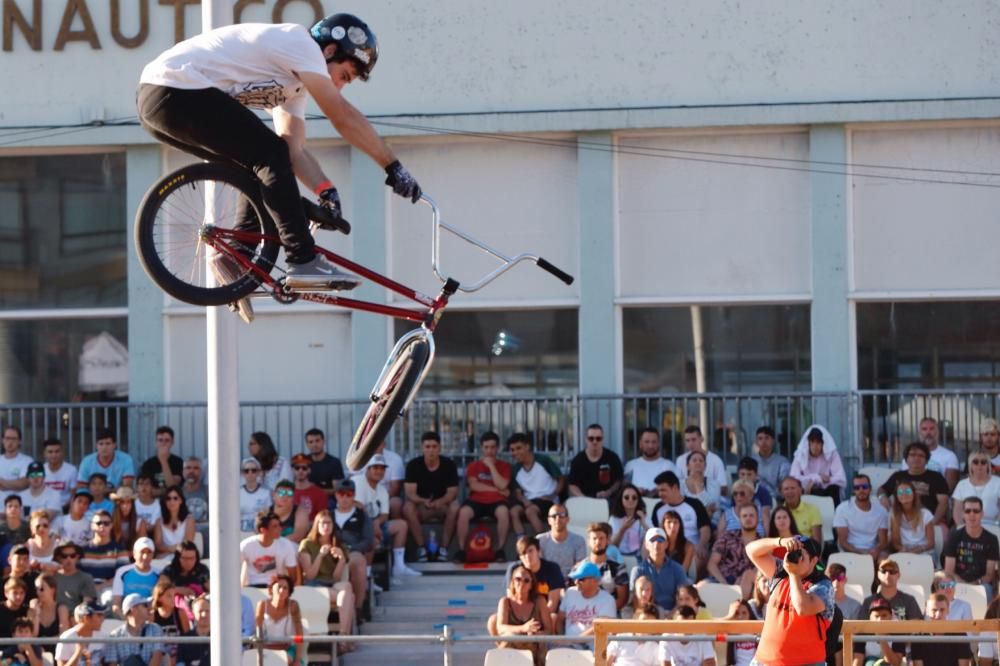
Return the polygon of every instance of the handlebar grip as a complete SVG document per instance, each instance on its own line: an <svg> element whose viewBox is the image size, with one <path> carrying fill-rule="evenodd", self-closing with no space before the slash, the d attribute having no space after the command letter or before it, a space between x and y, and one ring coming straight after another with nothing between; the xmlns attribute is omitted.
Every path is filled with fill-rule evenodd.
<svg viewBox="0 0 1000 666"><path fill-rule="evenodd" d="M571 285L574 281L574 277L563 271L546 260L546 259L539 257L536 262L537 266L550 273L568 285Z"/></svg>

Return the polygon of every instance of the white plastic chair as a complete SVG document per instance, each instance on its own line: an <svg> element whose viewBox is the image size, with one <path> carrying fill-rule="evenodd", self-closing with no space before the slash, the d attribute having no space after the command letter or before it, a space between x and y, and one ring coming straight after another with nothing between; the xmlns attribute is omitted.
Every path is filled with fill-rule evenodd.
<svg viewBox="0 0 1000 666"><path fill-rule="evenodd" d="M288 666L288 657L284 651L269 649L263 650L263 666ZM243 652L241 662L242 666L257 666L257 650L247 650Z"/></svg>
<svg viewBox="0 0 1000 666"><path fill-rule="evenodd" d="M736 585L732 585L716 583L703 583L697 586L699 594L706 605L707 609L714 618L722 618L728 616L730 604L742 598L742 591L740 587Z"/></svg>
<svg viewBox="0 0 1000 666"><path fill-rule="evenodd" d="M644 504L647 521L649 521L650 525L657 526L652 524L654 519L653 512L656 505L659 501L659 499L655 497L643 497Z"/></svg>
<svg viewBox="0 0 1000 666"><path fill-rule="evenodd" d="M122 620L111 618L106 618L101 625L101 631L106 634L110 634L116 629L124 626L125 622Z"/></svg>
<svg viewBox="0 0 1000 666"><path fill-rule="evenodd" d="M833 522L835 513L835 506L832 498L826 496L802 495L801 501L816 506L820 513L822 520L822 538L824 542L835 541L833 526Z"/></svg>
<svg viewBox="0 0 1000 666"><path fill-rule="evenodd" d="M845 596L855 600L859 603L863 603L864 599L868 596L861 585L854 583L847 583L845 586ZM846 618L850 620L854 618Z"/></svg>
<svg viewBox="0 0 1000 666"><path fill-rule="evenodd" d="M589 650L583 650L568 648L555 648L549 650L546 656L546 666L593 666L595 662L593 652Z"/></svg>
<svg viewBox="0 0 1000 666"><path fill-rule="evenodd" d="M935 569L933 557L927 554L901 553L894 553L888 557L898 564L900 572L899 584L907 583L920 585L923 589L925 599L930 593L930 588L933 581Z"/></svg>
<svg viewBox="0 0 1000 666"><path fill-rule="evenodd" d="M194 535L193 541L197 548L199 556L203 556L205 554L204 545L204 538L202 533L196 531Z"/></svg>
<svg viewBox="0 0 1000 666"><path fill-rule="evenodd" d="M984 586L958 582L955 588L955 598L966 601L970 606L972 611L973 619L984 619L988 606L989 602Z"/></svg>
<svg viewBox="0 0 1000 666"><path fill-rule="evenodd" d="M329 633L327 621L331 608L330 588L305 586L296 586L291 598L299 603L303 624L303 631L308 634L325 634Z"/></svg>
<svg viewBox="0 0 1000 666"><path fill-rule="evenodd" d="M569 514L569 521L568 530L586 537L587 526L592 522L609 522L609 508L606 499L583 497L571 497L566 500L565 506Z"/></svg>
<svg viewBox="0 0 1000 666"><path fill-rule="evenodd" d="M534 662L531 650L523 650L508 648L493 648L488 650L485 657L484 666L533 666Z"/></svg>
<svg viewBox="0 0 1000 666"><path fill-rule="evenodd" d="M248 598L255 610L258 602L267 599L267 590L263 588L247 587L241 587L241 593Z"/></svg>
<svg viewBox="0 0 1000 666"><path fill-rule="evenodd" d="M898 583L898 590L907 594L912 595L923 612L926 605L926 601L929 593L923 586L917 583Z"/></svg>
<svg viewBox="0 0 1000 666"><path fill-rule="evenodd" d="M54 656L48 652L42 652L42 662L43 666L55 666Z"/></svg>
<svg viewBox="0 0 1000 666"><path fill-rule="evenodd" d="M857 470L858 473L866 475L870 478L872 486L872 497L876 498L878 489L887 482L889 478L898 468L874 465L870 465L861 468Z"/></svg>
<svg viewBox="0 0 1000 666"><path fill-rule="evenodd" d="M865 597L869 595L875 577L874 570L874 563L871 557L867 555L855 553L838 552L830 555L827 566L834 563L841 564L847 570L848 590L851 584L856 584L860 586Z"/></svg>

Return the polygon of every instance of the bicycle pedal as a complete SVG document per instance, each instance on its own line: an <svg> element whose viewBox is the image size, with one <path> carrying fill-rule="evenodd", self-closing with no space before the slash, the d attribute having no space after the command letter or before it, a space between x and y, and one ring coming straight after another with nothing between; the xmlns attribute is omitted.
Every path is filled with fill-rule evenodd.
<svg viewBox="0 0 1000 666"><path fill-rule="evenodd" d="M235 314L247 324L251 324L255 318L253 307L247 298L242 298L235 302L227 304L228 309Z"/></svg>

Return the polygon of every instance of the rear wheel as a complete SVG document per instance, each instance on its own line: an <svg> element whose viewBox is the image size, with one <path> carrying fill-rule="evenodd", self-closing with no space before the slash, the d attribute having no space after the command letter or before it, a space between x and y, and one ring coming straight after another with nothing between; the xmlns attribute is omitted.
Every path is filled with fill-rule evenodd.
<svg viewBox="0 0 1000 666"><path fill-rule="evenodd" d="M346 463L351 470L359 470L365 465L388 434L401 414L411 394L416 388L421 374L429 358L430 347L426 339L419 337L414 337L399 351L374 392L375 396L356 432L346 456Z"/></svg>
<svg viewBox="0 0 1000 666"><path fill-rule="evenodd" d="M159 287L176 299L199 306L215 306L231 303L251 293L261 283L256 275L233 260L226 262L228 269L218 286L210 286L206 255L214 251L202 239L208 225L225 229L239 228L254 233L275 235L275 226L261 202L259 183L251 174L236 167L218 163L200 163L187 166L164 177L147 192L139 208L135 228L135 240L140 260L146 272ZM240 253L265 272L271 272L280 247L277 242L261 238L255 244L223 241L230 250Z"/></svg>

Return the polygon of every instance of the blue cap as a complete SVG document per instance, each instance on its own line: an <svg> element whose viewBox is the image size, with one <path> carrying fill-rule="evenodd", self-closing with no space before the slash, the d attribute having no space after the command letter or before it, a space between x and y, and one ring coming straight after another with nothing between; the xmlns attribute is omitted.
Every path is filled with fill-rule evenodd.
<svg viewBox="0 0 1000 666"><path fill-rule="evenodd" d="M601 578L601 573L599 567L595 564L589 561L584 561L577 564L569 574L569 579L578 580L586 578Z"/></svg>

